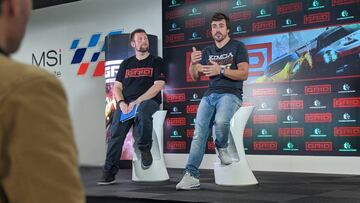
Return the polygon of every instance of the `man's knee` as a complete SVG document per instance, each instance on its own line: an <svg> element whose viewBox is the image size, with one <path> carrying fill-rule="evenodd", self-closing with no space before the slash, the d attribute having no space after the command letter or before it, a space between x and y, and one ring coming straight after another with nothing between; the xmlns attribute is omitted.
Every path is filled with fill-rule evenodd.
<svg viewBox="0 0 360 203"><path fill-rule="evenodd" d="M136 117L141 120L152 120L152 116L159 108L158 104L154 101L150 100L146 101L145 101L140 105L142 106L138 108L138 113L137 111Z"/></svg>
<svg viewBox="0 0 360 203"><path fill-rule="evenodd" d="M218 127L222 128L223 127L229 127L230 125L230 120L222 119L219 119L215 120L215 126Z"/></svg>
<svg viewBox="0 0 360 203"><path fill-rule="evenodd" d="M150 113L138 113L135 118L137 122L152 122L153 118L152 119L152 114Z"/></svg>
<svg viewBox="0 0 360 203"><path fill-rule="evenodd" d="M139 108L142 110L148 111L155 110L155 111L158 110L159 106L159 105L156 101L152 100L145 100L147 101L143 101L140 105Z"/></svg>

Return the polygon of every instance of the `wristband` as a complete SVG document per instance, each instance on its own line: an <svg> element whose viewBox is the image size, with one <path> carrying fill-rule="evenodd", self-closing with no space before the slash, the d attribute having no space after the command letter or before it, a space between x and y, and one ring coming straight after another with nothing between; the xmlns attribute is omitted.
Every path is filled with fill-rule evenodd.
<svg viewBox="0 0 360 203"><path fill-rule="evenodd" d="M118 107L119 106L121 102L125 102L125 100L120 100L118 101L117 102Z"/></svg>
<svg viewBox="0 0 360 203"><path fill-rule="evenodd" d="M220 65L220 73L221 77L224 77L224 75L226 67L225 65Z"/></svg>

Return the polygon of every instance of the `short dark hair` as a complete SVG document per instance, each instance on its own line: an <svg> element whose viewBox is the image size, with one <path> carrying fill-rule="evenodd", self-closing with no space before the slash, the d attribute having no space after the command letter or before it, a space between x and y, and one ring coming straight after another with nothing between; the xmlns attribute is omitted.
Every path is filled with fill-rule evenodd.
<svg viewBox="0 0 360 203"><path fill-rule="evenodd" d="M131 31L130 37L130 41L133 41L134 39L135 34L138 33L145 33L146 35L146 31L144 29L138 28L139 29L135 29L132 33Z"/></svg>
<svg viewBox="0 0 360 203"><path fill-rule="evenodd" d="M223 13L218 12L216 13L212 16L211 22L216 21L220 21L224 19L225 20L227 29L231 30L230 29L230 20L228 16Z"/></svg>

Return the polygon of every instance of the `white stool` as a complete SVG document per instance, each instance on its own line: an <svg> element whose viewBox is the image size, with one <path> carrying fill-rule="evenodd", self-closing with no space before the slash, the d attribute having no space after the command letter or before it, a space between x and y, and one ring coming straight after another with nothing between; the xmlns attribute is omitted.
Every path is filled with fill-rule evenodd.
<svg viewBox="0 0 360 203"><path fill-rule="evenodd" d="M163 154L163 126L167 111L160 110L154 113L152 117L153 117L153 128L152 137L153 141L151 151L153 158L153 162L151 166L146 170L142 169L141 164L141 153L137 146L134 147L134 153L132 163L132 181L150 182L163 181L170 179L165 165Z"/></svg>
<svg viewBox="0 0 360 203"><path fill-rule="evenodd" d="M254 108L253 106L248 106L246 107L241 107L234 115L230 122L230 130L231 132L229 136L228 152L232 158L233 163L229 165L221 165L219 158L214 164L215 183L219 185L234 186L256 185L258 182L248 165L245 154L243 143L243 136L245 127L248 120Z"/></svg>

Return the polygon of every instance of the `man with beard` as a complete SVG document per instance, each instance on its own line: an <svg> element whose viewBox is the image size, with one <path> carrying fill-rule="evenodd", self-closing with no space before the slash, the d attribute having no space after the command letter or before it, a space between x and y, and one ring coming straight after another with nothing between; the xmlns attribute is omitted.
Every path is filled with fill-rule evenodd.
<svg viewBox="0 0 360 203"><path fill-rule="evenodd" d="M85 203L84 190L80 178L78 163L78 154L75 143L65 91L56 77L41 68L23 64L12 60L10 55L18 50L25 33L26 25L32 9L32 0L0 0L0 124L0 203L17 203L21 202L32 203Z"/></svg>
<svg viewBox="0 0 360 203"><path fill-rule="evenodd" d="M211 20L211 32L214 40L214 44L208 46L202 51L198 51L193 47L193 51L191 55L190 74L193 80L198 80L200 73L210 77L209 87L202 98L196 115L195 130L184 175L182 179L176 186L176 190L187 190L200 189L199 177L200 177L199 167L202 161L205 151L206 144L208 139L209 131L214 124L215 128L215 144L220 160L223 165L228 165L233 162L227 150L228 144L228 138L230 127L230 121L236 111L240 108L242 101L242 92L243 81L247 79L248 75L248 55L244 44L229 37L230 27L229 19L224 13L215 13Z"/></svg>
<svg viewBox="0 0 360 203"><path fill-rule="evenodd" d="M97 184L102 185L115 184L115 176L119 169L120 159L123 145L127 134L134 124L133 133L135 142L141 153L141 161L143 169L148 169L151 165L153 160L151 152L152 140L152 116L159 108L161 101L161 91L164 87L166 79L164 71L163 60L159 57L154 56L149 53L149 42L145 30L141 29L136 29L130 35L131 46L135 49L135 55L124 60L121 64L117 74L116 80L114 84L114 93L116 101L116 108L113 119L111 130L111 137L108 143L106 158L103 170L103 175L101 179ZM134 107L138 109L134 118L128 120L123 122L119 120L121 114L126 114L132 111Z"/></svg>

